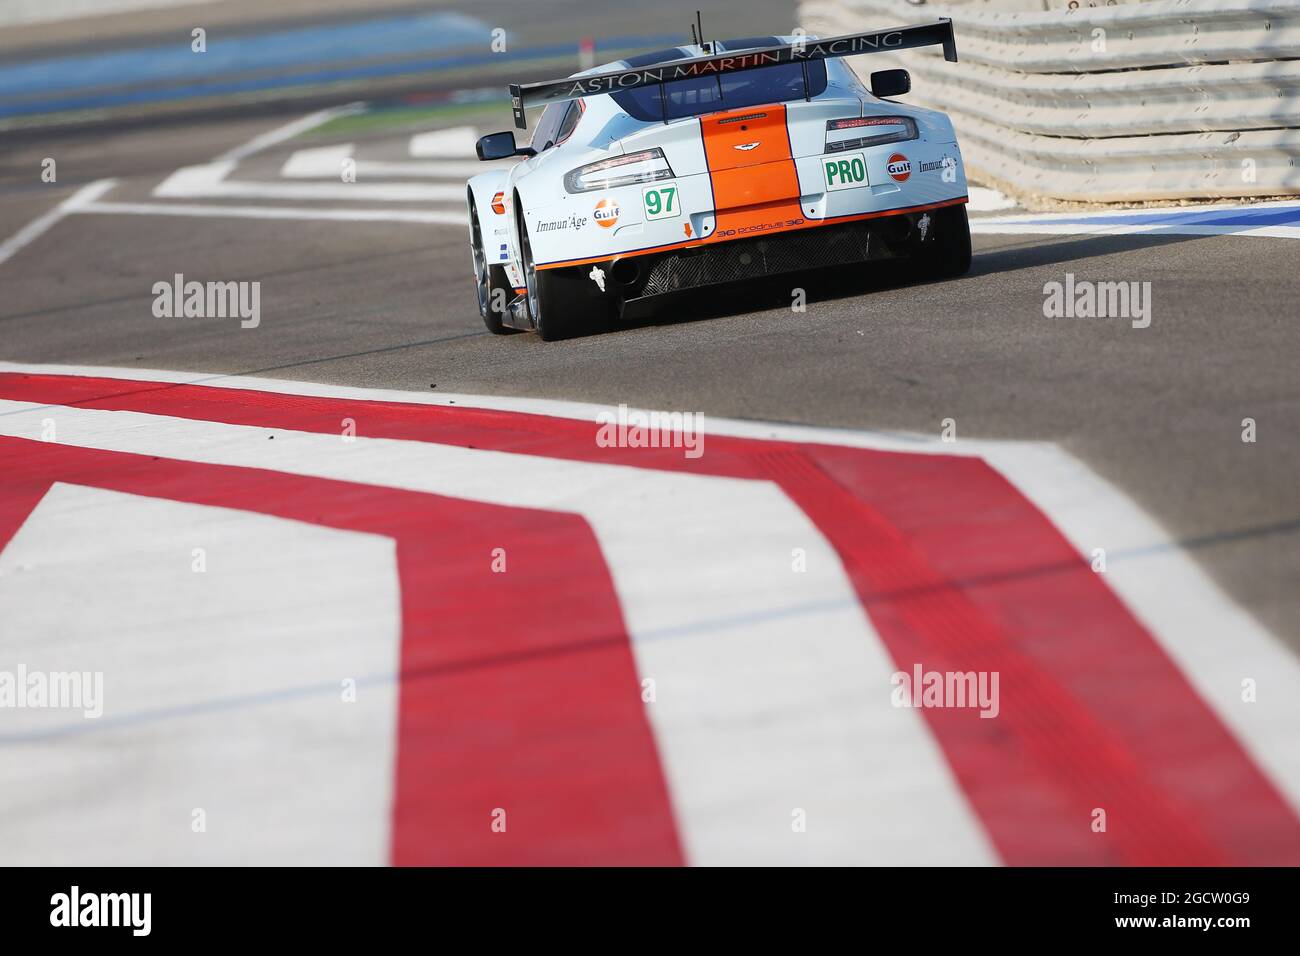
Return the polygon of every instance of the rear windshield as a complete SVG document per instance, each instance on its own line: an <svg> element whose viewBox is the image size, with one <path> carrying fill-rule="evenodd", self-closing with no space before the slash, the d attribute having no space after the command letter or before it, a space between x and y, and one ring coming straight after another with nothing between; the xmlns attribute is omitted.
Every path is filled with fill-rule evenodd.
<svg viewBox="0 0 1300 956"><path fill-rule="evenodd" d="M801 99L805 97L804 64L783 64L718 76L686 79L614 93L612 97L621 109L638 120L657 121L697 115L717 111ZM825 91L827 84L825 62L820 60L808 62L808 96L815 96ZM665 100L668 117L663 114Z"/></svg>

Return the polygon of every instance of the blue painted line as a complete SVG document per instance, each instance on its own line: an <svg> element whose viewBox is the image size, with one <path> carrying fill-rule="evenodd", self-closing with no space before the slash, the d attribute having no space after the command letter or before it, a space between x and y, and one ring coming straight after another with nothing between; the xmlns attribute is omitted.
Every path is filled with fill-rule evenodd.
<svg viewBox="0 0 1300 956"><path fill-rule="evenodd" d="M411 55L477 44L487 51L490 40L489 26L462 14L444 12L418 15L410 15L226 37L216 28L207 34L207 52L193 53L189 33L178 34L175 43L99 53L55 57L0 67L0 102L73 90L143 84L177 84L255 70L271 70L336 61L354 61L363 56L390 56Z"/></svg>
<svg viewBox="0 0 1300 956"><path fill-rule="evenodd" d="M1250 209L1216 210L1210 207L1200 209L1118 215L1109 214L1048 219L1025 219L1017 221L1035 225L1069 224L1092 225L1098 224L1115 225L1161 225L1176 226L1199 225L1251 228L1272 225L1300 225L1300 204L1282 206L1263 206Z"/></svg>
<svg viewBox="0 0 1300 956"><path fill-rule="evenodd" d="M327 682L198 701L191 703L105 716L35 730L0 734L0 748L16 747L95 732L139 725L164 724L192 716L233 711L316 697L337 701L341 686L338 682ZM738 628L784 620L794 622L861 606L859 600L846 598L793 604L788 606L733 614L650 630L637 636L637 642L643 642L709 636ZM1110 564L1155 556L1185 553L1197 544L1198 538L1154 544L1143 544L1109 553ZM404 681L437 678L439 673L402 675L395 672L382 672L356 678L357 687L383 686ZM1075 570L1075 565L1068 563L1056 565L1050 563L1041 567L1030 567L1017 574L1046 575ZM200 384L230 377L216 375L181 383L157 383L166 386ZM886 595L876 601L902 600L907 595ZM976 579L962 584L988 584L988 580Z"/></svg>
<svg viewBox="0 0 1300 956"><path fill-rule="evenodd" d="M439 14L427 17L386 19L384 29L348 33L346 55L350 61L302 71L253 76L220 76L208 69L201 75L164 70L179 55L188 64L212 55L211 36L208 54L192 54L186 45L180 55L168 47L161 66L137 64L115 75L111 89L86 89L87 78L103 76L101 60L112 57L149 61L161 48L151 48L71 59L96 61L88 69L71 66L67 79L77 76L76 82L46 84L41 98L0 96L0 118L144 104L424 73L503 62L520 62L576 54L575 44L567 43L494 53L484 45L479 51L432 58L420 56L381 63L356 63L359 59L426 51L431 45L429 38L410 37L410 43L396 41L386 25L393 21L436 20L448 15ZM276 65L264 57L228 58L226 73L322 62L338 51L331 36L327 44L317 31L286 31L257 38L260 54L266 52L262 39L286 44L285 34L312 34L307 49L278 51ZM671 45L681 39L675 36L634 36L614 38L599 44L608 50ZM12 73L31 89L25 70L58 71L66 58L0 68L0 89L5 89ZM124 77L139 78L152 70L162 85L128 89ZM446 45L465 47L466 33L449 27L440 34ZM486 37L486 27L475 26L470 39L477 45ZM50 97L47 92L60 86L77 91L73 95ZM368 37L373 45L363 46L362 37Z"/></svg>
<svg viewBox="0 0 1300 956"><path fill-rule="evenodd" d="M0 747L37 743L99 731L111 731L130 726L173 722L184 718L214 713L235 711L315 697L338 701L341 688L341 682L332 682L270 690L253 694L216 698L168 707L142 710L118 716L106 714L98 718L82 718L77 721L26 732L0 734ZM356 678L356 687L381 686L397 682L398 675L393 672Z"/></svg>

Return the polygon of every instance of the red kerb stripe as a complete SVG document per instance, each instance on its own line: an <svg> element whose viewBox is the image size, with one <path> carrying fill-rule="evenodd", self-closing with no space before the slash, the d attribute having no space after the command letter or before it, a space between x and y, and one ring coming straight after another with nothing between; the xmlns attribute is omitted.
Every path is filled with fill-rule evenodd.
<svg viewBox="0 0 1300 956"><path fill-rule="evenodd" d="M1203 701L1161 647L1043 514L982 460L957 456L895 453L825 445L707 436L703 458L687 459L680 449L604 448L597 444L598 423L508 412L310 397L148 382L12 374L0 376L0 397L336 434L344 417L355 418L360 436L410 439L556 458L774 481L805 510L838 552L863 604L900 670L988 671L1000 674L1001 712L997 719L980 719L973 710L923 710L962 787L1002 856L1008 863L1300 864L1300 824L1283 798ZM1093 810L1106 810L1107 833L1092 833Z"/></svg>

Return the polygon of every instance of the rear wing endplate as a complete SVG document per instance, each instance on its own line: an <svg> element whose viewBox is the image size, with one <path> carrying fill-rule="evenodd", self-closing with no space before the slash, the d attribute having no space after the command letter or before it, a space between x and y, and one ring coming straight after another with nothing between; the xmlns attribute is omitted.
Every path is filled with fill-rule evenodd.
<svg viewBox="0 0 1300 956"><path fill-rule="evenodd" d="M930 23L801 42L742 52L716 54L673 61L644 67L528 84L510 84L510 91L516 128L527 129L525 112L528 108L595 95L600 95L698 77L720 75L778 65L881 52L889 52L931 45L942 45L946 61L958 61L951 19L943 18Z"/></svg>

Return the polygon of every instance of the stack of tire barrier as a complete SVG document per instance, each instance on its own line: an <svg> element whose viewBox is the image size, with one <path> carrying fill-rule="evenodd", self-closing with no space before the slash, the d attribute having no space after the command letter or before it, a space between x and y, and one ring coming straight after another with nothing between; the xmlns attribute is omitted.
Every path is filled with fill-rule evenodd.
<svg viewBox="0 0 1300 956"><path fill-rule="evenodd" d="M973 175L1028 197L1100 202L1294 195L1300 188L1300 0L1154 0L1146 3L1026 12L983 9L973 4L916 4L902 0L804 0L799 11L802 28L823 37L947 17L953 18L960 63L946 63L935 48L852 60L863 74L892 65L910 69L915 83L910 102L948 111L957 127L966 164Z"/></svg>

